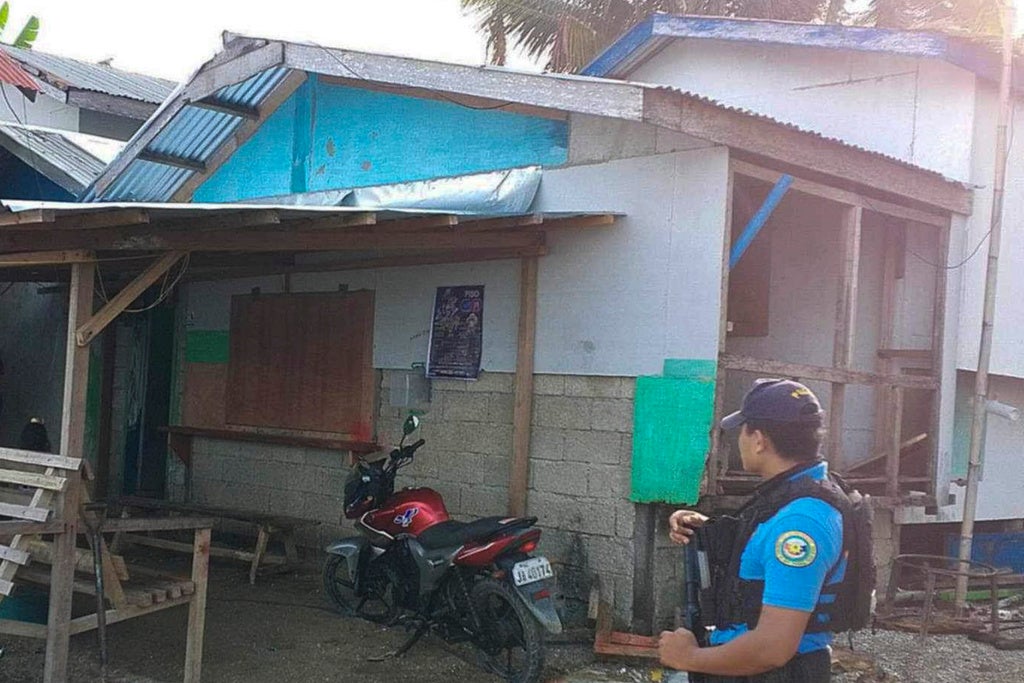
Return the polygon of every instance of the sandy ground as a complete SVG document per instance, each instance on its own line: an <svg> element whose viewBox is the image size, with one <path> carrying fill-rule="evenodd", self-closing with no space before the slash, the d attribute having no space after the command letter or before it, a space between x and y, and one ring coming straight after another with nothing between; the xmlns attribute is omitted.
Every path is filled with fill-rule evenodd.
<svg viewBox="0 0 1024 683"><path fill-rule="evenodd" d="M214 561L211 573L204 654L203 680L213 683L308 683L324 681L359 681L363 683L393 683L397 681L448 682L453 681L491 683L500 680L476 667L470 652L450 648L436 638L426 637L403 658L384 661L372 661L397 648L408 635L403 629L385 629L360 621L341 617L329 607L323 595L317 568L258 579L256 586L248 586L245 568L240 564ZM187 611L183 606L110 626L108 630L109 665L108 682L171 683L182 680ZM34 683L42 680L44 642L0 635L0 680L4 683ZM95 632L72 637L69 683L94 683L101 680ZM556 679L594 660L587 644L550 643L545 678Z"/></svg>

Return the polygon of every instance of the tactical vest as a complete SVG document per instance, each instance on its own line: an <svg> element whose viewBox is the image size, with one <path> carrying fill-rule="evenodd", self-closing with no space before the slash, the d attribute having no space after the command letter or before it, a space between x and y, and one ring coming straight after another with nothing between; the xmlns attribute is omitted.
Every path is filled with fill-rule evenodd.
<svg viewBox="0 0 1024 683"><path fill-rule="evenodd" d="M876 576L872 557L871 510L868 497L849 489L839 476L830 473L829 479L823 481L804 476L792 479L797 475L819 464L815 461L788 470L759 486L751 500L734 516L721 516L708 521L698 534L698 547L706 552L710 574L710 587L701 592L701 606L707 624L713 623L719 630L745 623L749 629L755 628L761 612L764 581L741 579L739 575L742 552L759 525L768 520L789 503L800 498L814 498L826 502L841 513L843 521L843 544L840 558L827 575L817 605L808 622L806 633L858 630L868 625L872 609ZM831 584L844 561L845 565L843 580Z"/></svg>

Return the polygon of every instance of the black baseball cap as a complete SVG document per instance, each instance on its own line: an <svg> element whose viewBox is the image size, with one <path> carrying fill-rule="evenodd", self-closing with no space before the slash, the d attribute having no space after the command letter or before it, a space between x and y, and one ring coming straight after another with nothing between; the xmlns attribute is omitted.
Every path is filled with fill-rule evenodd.
<svg viewBox="0 0 1024 683"><path fill-rule="evenodd" d="M767 420L790 423L822 424L824 413L816 396L805 385L791 380L768 378L762 378L755 381L753 386L744 397L740 410L723 418L720 424L721 428L727 430L737 429L750 419Z"/></svg>

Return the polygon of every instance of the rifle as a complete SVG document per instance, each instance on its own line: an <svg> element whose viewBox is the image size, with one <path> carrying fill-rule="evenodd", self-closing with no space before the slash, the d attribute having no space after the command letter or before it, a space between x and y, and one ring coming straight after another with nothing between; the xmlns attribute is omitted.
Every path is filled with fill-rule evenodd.
<svg viewBox="0 0 1024 683"><path fill-rule="evenodd" d="M701 546L701 533L699 529L689 542L684 547L685 593L682 614L684 627L692 632L701 646L706 645L707 633L702 620L700 601L701 589L709 587L710 581L706 555ZM703 683L707 679L703 674L693 673L688 673L688 682L693 683Z"/></svg>

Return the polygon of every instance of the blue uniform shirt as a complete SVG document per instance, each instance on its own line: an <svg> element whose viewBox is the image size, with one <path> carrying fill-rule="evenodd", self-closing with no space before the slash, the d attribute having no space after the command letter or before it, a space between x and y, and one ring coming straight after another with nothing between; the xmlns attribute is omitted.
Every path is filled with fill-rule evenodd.
<svg viewBox="0 0 1024 683"><path fill-rule="evenodd" d="M812 612L820 601L835 597L820 595L823 586L841 582L846 564L840 562L842 547L842 517L840 512L824 501L813 498L800 498L789 503L756 528L742 553L739 571L740 579L764 581L763 605ZM831 644L833 634L829 632L803 634L797 652L802 654L826 648ZM738 624L729 628L710 631L710 645L721 645L748 631L746 624ZM794 475L793 479L807 476L817 480L826 480L828 472L827 464L823 462Z"/></svg>

